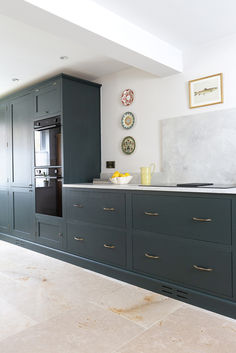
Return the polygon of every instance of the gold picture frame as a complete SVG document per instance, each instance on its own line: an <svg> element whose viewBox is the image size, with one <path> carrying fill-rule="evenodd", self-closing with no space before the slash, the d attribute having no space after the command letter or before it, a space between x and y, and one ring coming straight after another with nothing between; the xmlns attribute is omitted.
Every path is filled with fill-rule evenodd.
<svg viewBox="0 0 236 353"><path fill-rule="evenodd" d="M200 78L189 81L189 109L195 108L224 103L223 90L223 76L222 72L217 74Z"/></svg>

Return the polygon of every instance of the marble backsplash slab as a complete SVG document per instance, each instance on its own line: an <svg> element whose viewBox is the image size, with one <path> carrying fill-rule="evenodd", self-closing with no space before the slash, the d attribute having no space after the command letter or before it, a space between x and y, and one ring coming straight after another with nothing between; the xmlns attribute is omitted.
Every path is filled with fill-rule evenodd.
<svg viewBox="0 0 236 353"><path fill-rule="evenodd" d="M236 109L230 109L176 118L164 120L162 122L162 146L163 158L162 163L163 173L162 177L168 182L211 182L223 184L236 183Z"/></svg>
<svg viewBox="0 0 236 353"><path fill-rule="evenodd" d="M152 184L163 184L195 182L211 182L219 184L236 184L236 109L223 110L192 115L168 119L161 121L162 139L162 165L161 172L153 174ZM131 173L134 177L131 183L140 184L140 173ZM113 173L103 173L102 177L109 177Z"/></svg>

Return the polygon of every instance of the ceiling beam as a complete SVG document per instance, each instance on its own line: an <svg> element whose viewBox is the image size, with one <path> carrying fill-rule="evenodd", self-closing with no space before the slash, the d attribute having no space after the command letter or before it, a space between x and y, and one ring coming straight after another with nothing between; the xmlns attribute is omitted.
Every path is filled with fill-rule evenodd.
<svg viewBox="0 0 236 353"><path fill-rule="evenodd" d="M69 38L81 44L85 45L87 49L96 50L100 55L107 56L116 60L158 76L167 76L175 73L182 72L183 66L181 51L168 43L147 32L110 11L90 0L32 0L22 1L9 0L7 2L2 0L0 11L6 15L14 17L31 25L37 26L46 31L61 36Z"/></svg>

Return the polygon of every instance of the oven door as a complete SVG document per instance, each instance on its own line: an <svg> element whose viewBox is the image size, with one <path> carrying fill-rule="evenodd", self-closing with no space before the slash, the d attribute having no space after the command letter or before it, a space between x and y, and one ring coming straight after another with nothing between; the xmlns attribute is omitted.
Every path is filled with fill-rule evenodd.
<svg viewBox="0 0 236 353"><path fill-rule="evenodd" d="M44 127L34 130L35 153L35 167L46 166L61 166L61 126L51 125L53 126Z"/></svg>
<svg viewBox="0 0 236 353"><path fill-rule="evenodd" d="M62 217L62 178L54 177L47 177L47 179L43 176L35 176L35 193L36 213L53 216Z"/></svg>

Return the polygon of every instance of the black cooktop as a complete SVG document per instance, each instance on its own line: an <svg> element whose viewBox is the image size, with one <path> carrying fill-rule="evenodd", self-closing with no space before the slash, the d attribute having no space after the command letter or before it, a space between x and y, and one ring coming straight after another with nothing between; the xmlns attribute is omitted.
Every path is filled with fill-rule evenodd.
<svg viewBox="0 0 236 353"><path fill-rule="evenodd" d="M165 184L141 185L139 186L158 187L181 187L198 188L208 188L219 189L223 189L236 188L236 184L223 184L205 183L180 183L176 184Z"/></svg>

